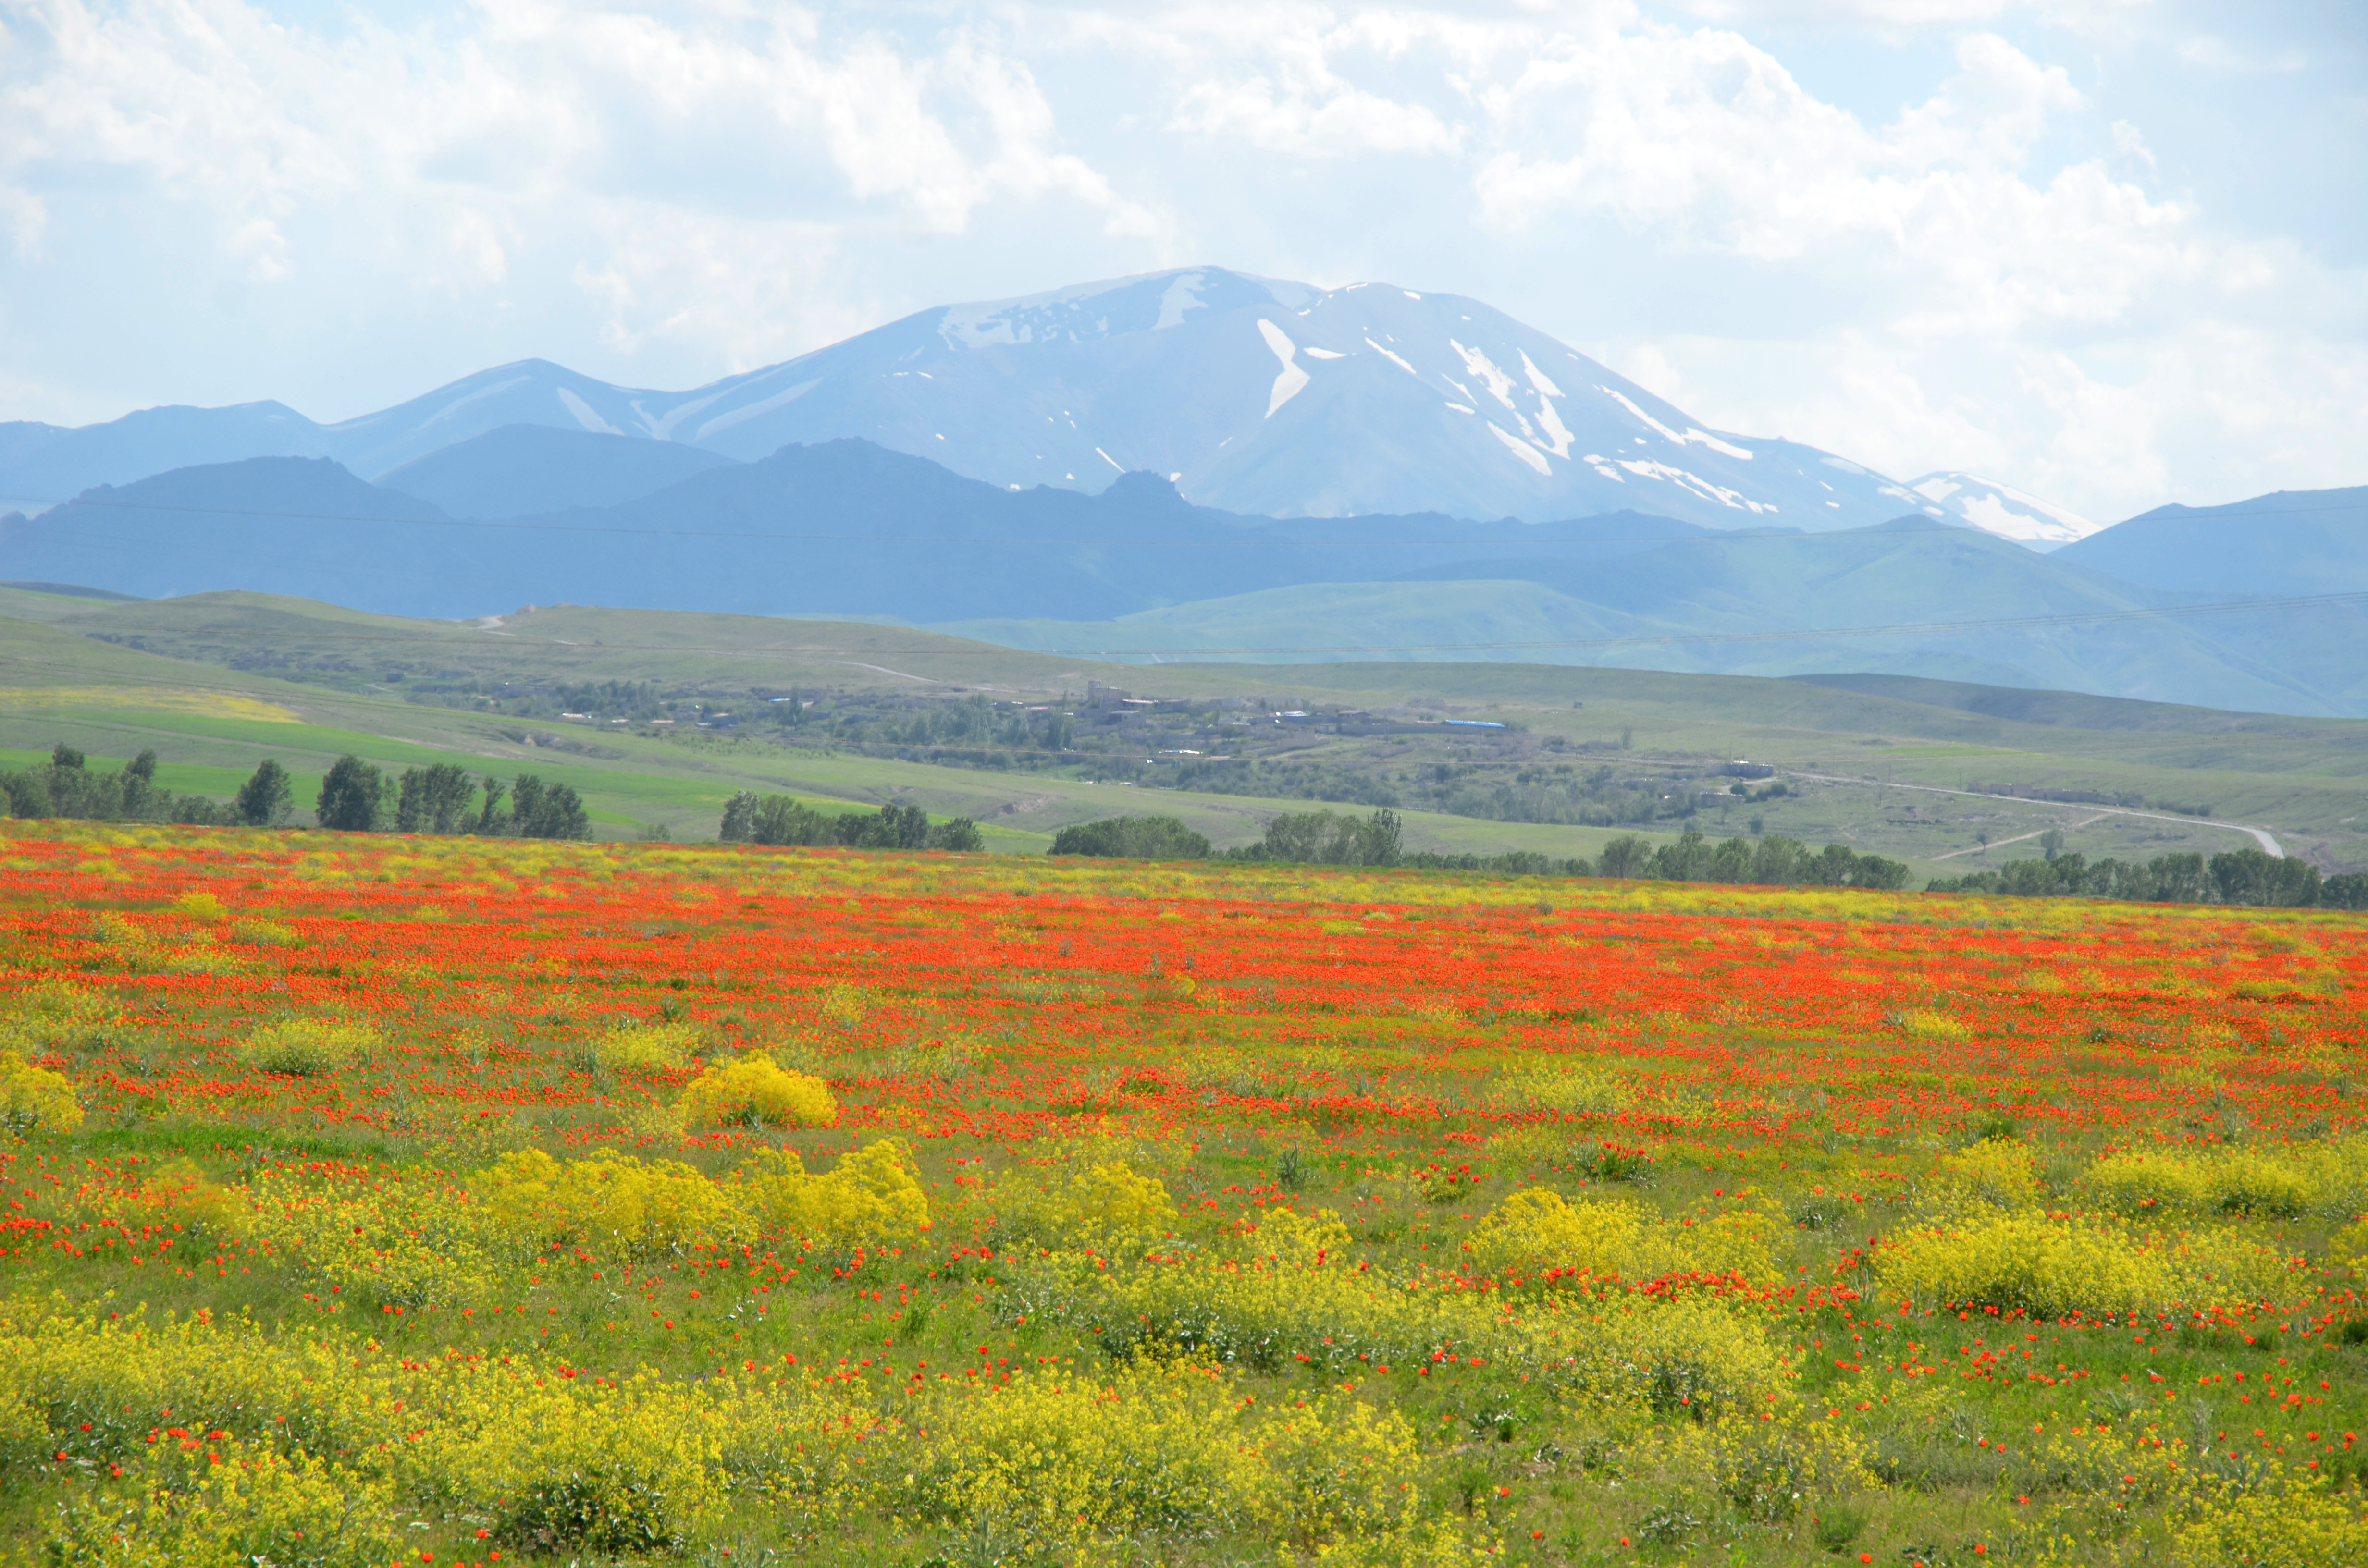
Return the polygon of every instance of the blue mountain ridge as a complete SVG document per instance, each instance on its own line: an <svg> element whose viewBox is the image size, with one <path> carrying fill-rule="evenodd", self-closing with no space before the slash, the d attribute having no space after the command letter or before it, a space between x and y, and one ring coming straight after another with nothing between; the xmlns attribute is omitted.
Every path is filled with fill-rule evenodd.
<svg viewBox="0 0 2368 1568"><path fill-rule="evenodd" d="M539 359L488 369L386 410L326 426L268 402L225 409L163 408L0 449L0 506L36 511L97 483L121 484L176 468L269 455L332 457L369 480L506 426L537 426L677 445L746 462L795 445L857 437L1002 487L1099 491L1127 471L1160 472L1196 504L1278 517L1437 512L1466 519L1570 517L1632 509L1716 528L1849 528L1927 506L1923 499L1859 463L1799 444L1714 430L1609 369L1477 301L1374 283L1328 290L1203 267L1078 286L1017 300L932 308L785 362L677 393L615 386Z"/></svg>

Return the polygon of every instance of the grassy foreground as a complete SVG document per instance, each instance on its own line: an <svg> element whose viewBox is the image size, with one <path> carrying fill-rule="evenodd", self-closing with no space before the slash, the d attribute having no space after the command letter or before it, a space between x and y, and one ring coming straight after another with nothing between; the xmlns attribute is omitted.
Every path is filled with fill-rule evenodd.
<svg viewBox="0 0 2368 1568"><path fill-rule="evenodd" d="M0 1560L82 1563L881 1562L2368 1562L2357 1429L2368 1424L2368 1317L2354 1291L2368 1183L2357 1074L2368 925L2342 915L1216 866L21 826L0 849L0 1065L15 1141L0 1146Z"/></svg>

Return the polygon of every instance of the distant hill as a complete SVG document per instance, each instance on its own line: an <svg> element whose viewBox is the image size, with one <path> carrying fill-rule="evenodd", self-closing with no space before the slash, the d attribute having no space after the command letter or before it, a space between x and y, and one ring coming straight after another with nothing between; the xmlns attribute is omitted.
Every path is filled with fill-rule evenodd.
<svg viewBox="0 0 2368 1568"><path fill-rule="evenodd" d="M1785 677L1804 684L1987 716L2021 723L2097 732L2139 732L2208 733L2236 732L2286 733L2298 730L2297 720L2281 714L2234 712L2196 706L2098 696L2080 692L2006 687L1903 676L1855 673L1814 673Z"/></svg>
<svg viewBox="0 0 2368 1568"><path fill-rule="evenodd" d="M227 463L257 457L325 457L332 448L321 426L281 403L265 402L212 409L176 406L145 409L111 422L25 440L20 456L0 443L0 507L29 511L70 498L96 485L127 483L180 468Z"/></svg>
<svg viewBox="0 0 2368 1568"><path fill-rule="evenodd" d="M430 593L439 574L467 569L467 549L451 529L422 530L417 525L447 521L434 506L368 484L327 459L269 457L173 471L120 487L99 486L36 517L0 517L0 558L13 576L53 582L96 584L116 593L155 598L222 589L256 587L313 597L402 599Z"/></svg>
<svg viewBox="0 0 2368 1568"><path fill-rule="evenodd" d="M1705 535L1689 524L1632 513L1546 525L1463 523L1440 515L1276 521L1192 506L1158 475L1129 474L1097 495L1043 486L1013 493L858 439L790 448L755 463L575 433L524 429L479 439L533 462L476 461L470 443L404 471L457 507L496 504L499 472L540 473L537 488L560 488L569 453L584 458L582 489L629 487L670 462L703 471L620 504L489 521L458 518L428 499L366 483L327 460L264 459L177 471L0 526L10 570L53 580L97 581L148 598L227 587L328 600L382 613L449 617L486 615L527 603L595 603L622 608L874 615L917 620L1012 614L1087 619L1287 584L1387 575L1493 548L1594 560Z"/></svg>
<svg viewBox="0 0 2368 1568"><path fill-rule="evenodd" d="M394 469L378 482L383 488L428 501L454 518L490 519L611 506L635 500L698 473L734 464L733 459L677 444L535 425L512 425L449 446Z"/></svg>
<svg viewBox="0 0 2368 1568"><path fill-rule="evenodd" d="M0 471L4 471L28 459L58 439L71 433L67 428L37 422L0 422ZM5 498L0 498L0 506L6 504Z"/></svg>
<svg viewBox="0 0 2368 1568"><path fill-rule="evenodd" d="M619 504L495 519L456 517L432 501L367 483L330 460L262 459L183 470L86 495L37 517L0 519L0 560L17 580L88 584L148 598L233 588L319 599L384 614L461 619L552 604L894 619L1036 650L1076 650L1128 659L1358 657L1511 660L1770 676L1848 671L2280 713L2368 713L2368 608L2197 616L2169 614L2208 596L2129 582L2087 564L2074 546L2049 555L1918 515L1841 533L1722 530L1634 512L1541 524L1462 522L1440 514L1274 520L1193 506L1162 475L1133 472L1096 494L1043 485L1013 492L860 439L794 446L745 465L602 436L530 429L488 436L481 463L466 449L410 471L457 506L494 506L575 483L578 494L645 483L658 463L689 460L704 470Z"/></svg>
<svg viewBox="0 0 2368 1568"><path fill-rule="evenodd" d="M2282 492L2213 507L2165 506L2110 528L2059 551L2057 558L2155 588L2219 597L2245 594L2302 596L2368 590L2368 486L2320 491Z"/></svg>
<svg viewBox="0 0 2368 1568"><path fill-rule="evenodd" d="M939 621L932 629L1035 649L1157 663L1179 657L1475 659L1772 676L1857 669L1937 679L2298 714L2368 713L2353 617L2157 618L2172 597L1967 529L1939 529L1914 516L1873 528L1825 535L1702 535L1591 562L1527 557L1459 560L1406 572L1395 582L1312 583L1142 611L1099 623L1007 619ZM1947 631L1914 631L1908 623L1950 623Z"/></svg>

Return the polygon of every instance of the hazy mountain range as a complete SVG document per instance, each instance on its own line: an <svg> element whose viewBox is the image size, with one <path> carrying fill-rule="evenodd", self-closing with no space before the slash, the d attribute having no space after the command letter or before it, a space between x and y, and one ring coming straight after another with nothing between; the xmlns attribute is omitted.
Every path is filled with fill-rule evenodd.
<svg viewBox="0 0 2368 1568"><path fill-rule="evenodd" d="M9 579L83 584L154 597L239 587L399 614L462 619L553 602L893 619L1019 646L1129 659L1497 659L1773 675L1857 670L2277 712L2368 713L2363 604L2288 605L2290 597L2368 590L2368 489L2278 496L2211 512L2167 507L2048 554L1918 513L1852 530L1745 532L1631 511L1546 523L1471 523L1436 513L1272 519L1191 505L1165 476L1135 472L1093 494L1042 485L1015 492L860 439L787 447L754 463L610 435L512 426L454 445L369 484L330 459L263 458L177 470L0 523L0 562ZM2281 601L2246 613L2186 613L2249 597Z"/></svg>
<svg viewBox="0 0 2368 1568"><path fill-rule="evenodd" d="M2021 538L2059 541L2066 513L1997 485L2001 501L1981 501L1959 474L1929 498L1843 456L1754 435L1714 429L1599 363L1476 301L1373 283L1330 290L1204 267L1087 285L1014 301L933 308L783 363L679 393L619 387L538 360L489 369L381 412L324 426L278 403L152 409L78 430L35 424L0 425L0 505L33 512L102 483L120 485L175 469L268 456L332 458L358 476L444 502L417 467L489 432L521 426L612 435L671 455L755 461L786 446L857 437L998 486L1099 491L1126 471L1158 472L1197 504L1279 517L1439 512L1456 518L1550 520L1633 509L1720 528L1782 527L1812 531L1861 526L1918 509ZM586 496L512 491L499 504L509 511L552 511ZM689 468L655 461L649 472L680 478Z"/></svg>
<svg viewBox="0 0 2368 1568"><path fill-rule="evenodd" d="M153 410L85 429L0 426L0 486L30 510L0 517L0 580L76 584L148 597L245 588L413 616L468 619L549 602L895 619L1030 647L1123 657L1510 659L1759 674L1862 671L2292 713L2368 713L2367 610L2350 601L2198 613L2232 600L2368 594L2368 489L2276 495L2214 508L2166 507L2107 528L1995 481L1948 472L1901 485L1838 456L1701 425L1596 363L1474 301L1374 285L1326 292L1204 268L918 314L789 363L683 394L623 390L537 362L493 369L376 415L324 426L278 404Z"/></svg>

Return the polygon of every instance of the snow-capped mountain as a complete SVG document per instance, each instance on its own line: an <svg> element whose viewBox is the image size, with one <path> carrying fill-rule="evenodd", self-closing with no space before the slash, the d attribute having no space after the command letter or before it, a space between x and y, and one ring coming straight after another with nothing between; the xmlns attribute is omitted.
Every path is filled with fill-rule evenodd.
<svg viewBox="0 0 2368 1568"><path fill-rule="evenodd" d="M1072 288L1018 300L933 308L784 363L679 393L616 387L540 360L496 367L380 413L324 427L291 414L278 426L286 455L332 455L368 479L505 425L542 425L681 443L746 461L794 444L857 436L1007 488L1042 484L1097 492L1124 471L1167 475L1191 502L1243 513L1313 517L1435 511L1469 518L1567 518L1631 508L1715 527L1820 530L1881 522L1918 508L1919 498L1881 474L1812 448L1712 429L1599 363L1475 301L1376 283L1329 290L1201 267ZM82 488L210 460L190 448L190 432L213 418L236 458L262 455L253 411L173 409L174 461L142 469L130 419L45 438L23 463L0 471L0 506L49 504Z"/></svg>
<svg viewBox="0 0 2368 1568"><path fill-rule="evenodd" d="M1925 475L1910 483L1919 509L1932 517L1952 518L2044 552L2095 534L2105 528L2061 506L2000 483L1959 472L1940 472Z"/></svg>

